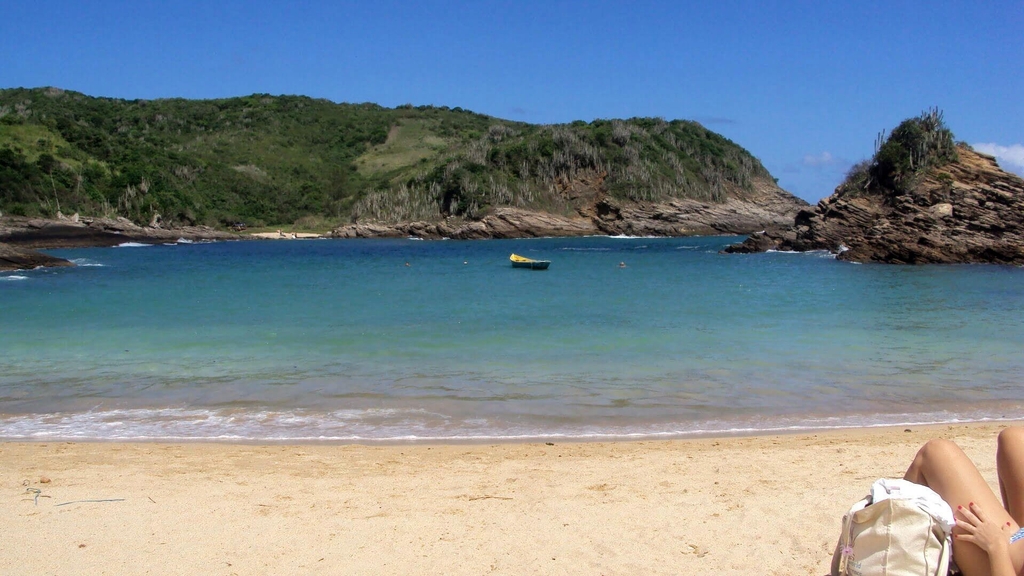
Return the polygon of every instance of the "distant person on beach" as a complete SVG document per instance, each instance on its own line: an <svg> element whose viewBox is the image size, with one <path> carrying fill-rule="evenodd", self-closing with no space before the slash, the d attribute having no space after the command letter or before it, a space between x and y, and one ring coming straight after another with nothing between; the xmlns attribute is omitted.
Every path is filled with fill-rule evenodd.
<svg viewBox="0 0 1024 576"><path fill-rule="evenodd" d="M937 493L955 510L956 524L953 531L953 559L965 576L1012 576L1024 573L1024 463L1024 428L1010 427L999 433L996 460L1002 505L973 463L955 443L942 439L932 439L920 449L905 475L905 479L929 487Z"/></svg>

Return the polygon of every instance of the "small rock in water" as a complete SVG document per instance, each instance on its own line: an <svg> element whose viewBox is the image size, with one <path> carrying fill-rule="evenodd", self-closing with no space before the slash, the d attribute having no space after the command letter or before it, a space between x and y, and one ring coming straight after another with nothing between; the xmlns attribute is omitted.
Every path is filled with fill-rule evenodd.
<svg viewBox="0 0 1024 576"><path fill-rule="evenodd" d="M903 431L905 432L911 432L913 431L909 428L908 428Z"/></svg>

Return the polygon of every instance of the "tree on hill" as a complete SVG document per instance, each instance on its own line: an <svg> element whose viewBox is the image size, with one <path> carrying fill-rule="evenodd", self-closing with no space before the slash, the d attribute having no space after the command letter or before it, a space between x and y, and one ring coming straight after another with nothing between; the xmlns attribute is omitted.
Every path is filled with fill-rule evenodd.
<svg viewBox="0 0 1024 576"><path fill-rule="evenodd" d="M871 191L880 191L898 194L905 193L912 188L921 174L928 169L941 166L957 160L956 146L953 133L945 124L942 112L935 107L916 117L907 119L900 123L886 139L884 129L877 137L873 157L852 167L840 188L843 194L858 194Z"/></svg>

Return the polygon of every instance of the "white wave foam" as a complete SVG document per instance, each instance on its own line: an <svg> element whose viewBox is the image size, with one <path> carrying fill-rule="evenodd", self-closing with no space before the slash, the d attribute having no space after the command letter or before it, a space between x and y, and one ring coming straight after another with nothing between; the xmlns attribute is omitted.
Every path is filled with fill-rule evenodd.
<svg viewBox="0 0 1024 576"><path fill-rule="evenodd" d="M194 242L195 241L188 239L184 238L180 238L175 242L178 244L193 244Z"/></svg>
<svg viewBox="0 0 1024 576"><path fill-rule="evenodd" d="M14 281L27 280L28 278L27 276L15 275L11 275L7 276L0 276L0 281Z"/></svg>
<svg viewBox="0 0 1024 576"><path fill-rule="evenodd" d="M146 247L153 246L150 244L134 242L124 242L116 246L119 247Z"/></svg>
<svg viewBox="0 0 1024 576"><path fill-rule="evenodd" d="M85 258L77 258L69 260L77 266L82 267L105 267L105 264L97 263Z"/></svg>
<svg viewBox="0 0 1024 576"><path fill-rule="evenodd" d="M765 253L784 254L804 255L817 257L835 259L838 255L827 250L813 250L803 251L785 250L769 249L765 251Z"/></svg>
<svg viewBox="0 0 1024 576"><path fill-rule="evenodd" d="M521 441L558 438L582 441L591 440L693 437L768 434L783 432L1018 420L1024 417L1024 409L1013 415L1002 409L997 417L983 411L849 415L820 417L792 416L761 419L728 419L606 427L585 423L551 425L504 422L481 418L459 420L423 409L405 408L345 409L325 413L300 410L252 410L176 408L99 410L86 412L13 415L0 417L0 438L15 439L268 441L293 442L309 441L342 442L364 441L397 442Z"/></svg>

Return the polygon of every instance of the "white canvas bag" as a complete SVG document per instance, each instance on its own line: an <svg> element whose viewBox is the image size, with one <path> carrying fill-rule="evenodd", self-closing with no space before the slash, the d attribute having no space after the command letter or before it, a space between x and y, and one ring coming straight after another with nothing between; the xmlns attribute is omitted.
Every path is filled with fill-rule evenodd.
<svg viewBox="0 0 1024 576"><path fill-rule="evenodd" d="M873 485L871 494L855 504L843 518L843 529L833 557L831 572L832 576L947 576L949 569L951 544L950 533L953 523L952 509L931 489L903 480L880 479Z"/></svg>

